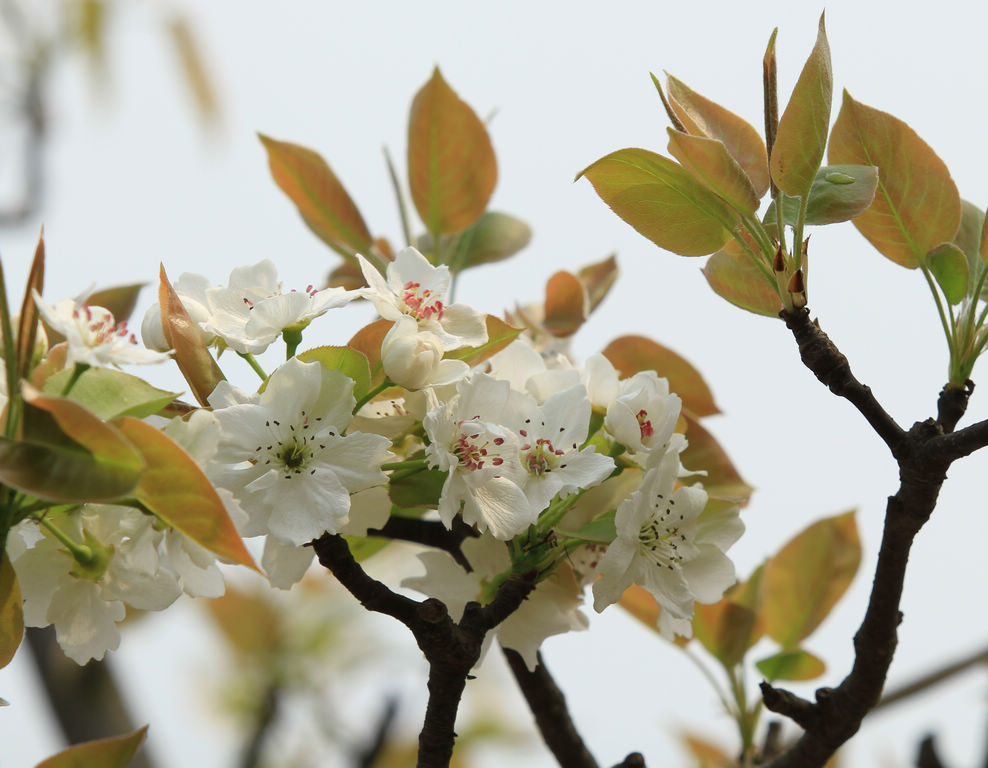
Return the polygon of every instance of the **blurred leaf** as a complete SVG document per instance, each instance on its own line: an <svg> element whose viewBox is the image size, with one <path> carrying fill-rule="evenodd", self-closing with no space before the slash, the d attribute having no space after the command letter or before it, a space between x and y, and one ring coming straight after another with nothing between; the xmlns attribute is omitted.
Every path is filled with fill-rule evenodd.
<svg viewBox="0 0 988 768"><path fill-rule="evenodd" d="M805 197L813 183L824 156L830 119L832 96L832 73L830 53L826 35L824 15L821 14L816 43L800 74L789 101L780 119L770 163L772 177L779 189L793 197Z"/></svg>
<svg viewBox="0 0 988 768"><path fill-rule="evenodd" d="M292 143L278 141L261 134L257 134L267 150L270 171L277 184L296 206L304 221L318 237L347 259L354 260L355 253L370 254L372 237L356 205L324 159L314 151Z"/></svg>
<svg viewBox="0 0 988 768"><path fill-rule="evenodd" d="M830 163L874 165L879 169L878 191L871 207L853 220L856 227L884 256L907 268L916 268L936 245L953 239L959 227L961 214L960 198L946 166L927 144L905 123L886 113L857 102L845 91L841 110L831 132L829 154Z"/></svg>
<svg viewBox="0 0 988 768"><path fill-rule="evenodd" d="M303 362L319 361L329 371L337 370L354 381L353 395L358 401L370 391L370 369L367 357L361 352L350 347L328 346L323 346L307 350L296 357Z"/></svg>
<svg viewBox="0 0 988 768"><path fill-rule="evenodd" d="M22 640L24 629L21 593L15 572L8 556L0 552L0 668L5 667L12 659Z"/></svg>
<svg viewBox="0 0 988 768"><path fill-rule="evenodd" d="M758 132L746 121L718 104L698 94L676 78L666 73L668 88L674 111L681 117L687 117L688 132L695 135L697 131L710 138L722 141L730 153L743 169L751 182L759 200L769 189L769 171L765 144Z"/></svg>
<svg viewBox="0 0 988 768"><path fill-rule="evenodd" d="M618 270L615 256L612 254L602 261L585 266L579 269L577 274L586 289L589 300L589 312L593 312L608 294L618 275Z"/></svg>
<svg viewBox="0 0 988 768"><path fill-rule="evenodd" d="M696 768L734 768L737 762L714 744L701 737L682 731L680 738L687 749L696 760Z"/></svg>
<svg viewBox="0 0 988 768"><path fill-rule="evenodd" d="M752 261L750 256L741 250L735 241L731 241L721 250L713 254L701 270L713 291L734 305L753 313L775 318L782 309L781 300L762 272Z"/></svg>
<svg viewBox="0 0 988 768"><path fill-rule="evenodd" d="M558 271L547 281L544 309L545 317L543 323L546 330L555 337L566 337L575 333L586 320L589 310L589 300L582 281L575 275L566 271Z"/></svg>
<svg viewBox="0 0 988 768"><path fill-rule="evenodd" d="M245 546L216 490L196 463L184 450L161 431L135 418L124 416L113 423L142 453L147 466L134 493L135 497L160 519L221 558L259 570Z"/></svg>
<svg viewBox="0 0 988 768"><path fill-rule="evenodd" d="M161 310L163 331L166 341L174 351L175 361L200 405L208 408L208 398L217 384L225 378L203 341L197 326L192 320L168 279L162 264L160 270L159 303Z"/></svg>
<svg viewBox="0 0 988 768"><path fill-rule="evenodd" d="M799 649L790 651L784 651L756 662L756 666L769 682L777 680L804 681L818 678L826 672L826 665L822 660L805 650Z"/></svg>
<svg viewBox="0 0 988 768"><path fill-rule="evenodd" d="M17 332L17 380L29 378L31 367L34 357L40 314L35 301L33 291L43 295L45 263L45 252L44 233L42 229L29 272L19 318Z"/></svg>
<svg viewBox="0 0 988 768"><path fill-rule="evenodd" d="M388 487L388 493L392 503L400 507L408 509L419 507L437 507L448 473L436 469L428 469L390 481Z"/></svg>
<svg viewBox="0 0 988 768"><path fill-rule="evenodd" d="M48 354L45 357L34 369L32 373L31 380L32 385L39 389L43 388L46 381L52 376L65 368L67 357L67 342L62 342L49 348Z"/></svg>
<svg viewBox="0 0 988 768"><path fill-rule="evenodd" d="M650 370L667 379L671 391L679 395L685 408L698 417L720 413L709 388L702 376L691 363L677 353L643 336L628 335L614 340L601 353L612 363L622 378L627 378L639 372Z"/></svg>
<svg viewBox="0 0 988 768"><path fill-rule="evenodd" d="M100 306L109 310L117 322L125 322L129 320L136 306L140 291L147 283L136 283L102 289L94 292L87 297L86 303L91 306Z"/></svg>
<svg viewBox="0 0 988 768"><path fill-rule="evenodd" d="M828 165L820 168L810 189L805 225L826 225L850 220L867 210L873 202L878 183L878 169L874 166L848 165ZM783 219L786 224L795 225L798 219L800 204L799 199L783 194ZM769 225L775 224L775 200L770 203L763 220Z"/></svg>
<svg viewBox="0 0 988 768"><path fill-rule="evenodd" d="M560 528L559 531L566 536L595 543L610 544L617 537L615 522L613 513L606 513L574 531L567 531Z"/></svg>
<svg viewBox="0 0 988 768"><path fill-rule="evenodd" d="M974 262L980 260L980 245L985 214L979 207L966 200L961 200L961 223L952 243L958 246L967 257L969 265L973 274Z"/></svg>
<svg viewBox="0 0 988 768"><path fill-rule="evenodd" d="M658 618L661 610L654 598L645 588L633 583L623 594L618 604L646 626L658 633Z"/></svg>
<svg viewBox="0 0 988 768"><path fill-rule="evenodd" d="M711 605L695 604L694 608L693 629L695 638L716 658L728 669L740 664L746 652L757 638L754 633L758 615L749 608L738 604L726 597L717 603Z"/></svg>
<svg viewBox="0 0 988 768"><path fill-rule="evenodd" d="M206 123L216 123L220 115L219 103L214 85L204 59L200 43L193 28L186 17L174 16L168 21L168 34L199 116Z"/></svg>
<svg viewBox="0 0 988 768"><path fill-rule="evenodd" d="M759 198L749 178L721 141L701 136L693 136L671 128L667 129L670 139L668 147L670 153L690 172L710 189L741 213L754 214L759 206Z"/></svg>
<svg viewBox="0 0 988 768"><path fill-rule="evenodd" d="M764 567L763 613L765 617L767 634L786 650L793 649L816 629L848 588L859 566L862 553L853 511L816 522L788 542Z"/></svg>
<svg viewBox="0 0 988 768"><path fill-rule="evenodd" d="M486 315L486 328L488 336L488 342L478 347L465 347L446 352L445 357L462 360L472 367L478 365L506 347L520 335L521 329L515 328L494 315Z"/></svg>
<svg viewBox="0 0 988 768"><path fill-rule="evenodd" d="M279 629L284 624L266 594L259 592L248 593L227 585L226 593L221 597L203 602L228 643L239 653L248 657L263 657L276 651L280 645Z"/></svg>
<svg viewBox="0 0 988 768"><path fill-rule="evenodd" d="M410 111L408 131L408 178L414 204L429 232L434 236L456 233L466 229L477 221L485 211L497 180L496 158L486 128L474 112L448 85L436 66L430 79L415 96Z"/></svg>
<svg viewBox="0 0 988 768"><path fill-rule="evenodd" d="M738 221L738 214L705 186L675 162L643 149L627 148L607 155L583 170L577 177L585 176L612 210L644 236L662 248L684 256L703 256L718 250L731 238L731 234Z"/></svg>
<svg viewBox="0 0 988 768"><path fill-rule="evenodd" d="M356 290L362 288L367 287L366 281L359 266L349 261L344 260L330 272L327 282L327 287L341 287L347 290Z"/></svg>
<svg viewBox="0 0 988 768"><path fill-rule="evenodd" d="M70 747L39 763L35 768L126 768L145 739L148 726L145 726L129 734L87 742Z"/></svg>
<svg viewBox="0 0 988 768"><path fill-rule="evenodd" d="M108 420L123 415L141 418L157 413L178 397L178 393L173 393L157 389L138 377L109 368L90 368L78 378L71 391L70 398L80 403L101 419ZM62 392L73 374L72 370L64 369L47 378L42 389L47 394L55 395Z"/></svg>
<svg viewBox="0 0 988 768"><path fill-rule="evenodd" d="M948 302L952 305L958 304L967 295L969 278L969 267L967 257L961 249L953 243L941 243L928 254L926 262L937 283L941 288Z"/></svg>
<svg viewBox="0 0 988 768"><path fill-rule="evenodd" d="M103 0L71 0L63 5L67 20L65 27L71 40L78 43L84 51L93 72L101 81L106 75L106 35L109 12L108 4Z"/></svg>
<svg viewBox="0 0 988 768"><path fill-rule="evenodd" d="M511 215L495 212L485 212L477 222L461 233L450 238L450 245L442 247L444 253L452 252L449 262L450 270L456 272L483 264L496 262L510 258L529 244L533 232L527 223ZM427 246L426 250L431 250L431 246ZM431 237L426 240L431 243Z"/></svg>
<svg viewBox="0 0 988 768"><path fill-rule="evenodd" d="M351 554L356 562L362 562L381 551L393 542L391 539L380 537L371 536L365 537L349 536L345 536Z"/></svg>
<svg viewBox="0 0 988 768"><path fill-rule="evenodd" d="M347 346L363 354L368 362L370 377L369 387L373 388L384 382L385 376L381 362L381 348L384 338L394 324L392 321L381 319L371 323L358 331L348 342Z"/></svg>

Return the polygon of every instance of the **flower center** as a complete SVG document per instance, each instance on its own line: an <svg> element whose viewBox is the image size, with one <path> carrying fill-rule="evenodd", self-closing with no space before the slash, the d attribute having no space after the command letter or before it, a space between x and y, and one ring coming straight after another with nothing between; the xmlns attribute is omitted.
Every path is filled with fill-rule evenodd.
<svg viewBox="0 0 988 768"><path fill-rule="evenodd" d="M486 435L482 436L480 431L474 432L470 428L471 422L475 422L480 417L475 417L469 420L460 420L457 424L461 431L451 451L456 456L460 466L471 471L482 470L487 462L495 466L500 466L503 462L503 458L499 456L488 457L488 445L501 446L505 440L497 436L490 441Z"/></svg>
<svg viewBox="0 0 988 768"><path fill-rule="evenodd" d="M684 519L684 515L675 511L675 500L666 498L661 494L657 494L653 514L640 530L638 535L640 550L643 555L651 560L659 567L674 571L684 559L679 550L681 545L687 543L687 538L680 528Z"/></svg>
<svg viewBox="0 0 988 768"><path fill-rule="evenodd" d="M305 289L305 293L311 298L314 298L318 290L310 283ZM255 302L246 296L242 298L243 302L248 308L248 310L252 310L255 306ZM284 294L279 283L277 290L266 298L271 298ZM292 288L290 292L293 293L297 293L296 289Z"/></svg>
<svg viewBox="0 0 988 768"><path fill-rule="evenodd" d="M310 430L314 422L321 422L321 416L311 420L306 411L301 411L298 419L286 426L276 420L266 421L265 425L271 432L270 442L265 445L258 445L254 451L257 457L250 460L254 463L270 466L281 471L285 480L307 472L315 475L316 469L310 466L314 459L316 449L324 449L327 445L318 441L337 436L334 431L323 432L318 430L314 435Z"/></svg>
<svg viewBox="0 0 988 768"><path fill-rule="evenodd" d="M94 313L88 304L73 310L73 320L81 321L80 326L84 333L87 346L93 347L112 342L117 338L123 339L129 343L138 344L135 335L130 332L125 321L115 322L113 315L108 310L104 310L105 314Z"/></svg>
<svg viewBox="0 0 988 768"><path fill-rule="evenodd" d="M420 320L428 320L432 319L441 320L443 316L445 307L439 295L428 289L423 289L420 283L408 280L403 287L402 300L410 313Z"/></svg>
<svg viewBox="0 0 988 768"><path fill-rule="evenodd" d="M641 409L636 415L637 420L639 424L642 441L650 437L654 434L654 430L650 420L648 418L648 413L645 409Z"/></svg>
<svg viewBox="0 0 988 768"><path fill-rule="evenodd" d="M540 475L552 471L555 461L555 457L564 455L564 451L556 449L551 441L545 438L540 438L535 441L534 447L530 444L522 445L520 449L529 451L525 457L525 464L529 474Z"/></svg>

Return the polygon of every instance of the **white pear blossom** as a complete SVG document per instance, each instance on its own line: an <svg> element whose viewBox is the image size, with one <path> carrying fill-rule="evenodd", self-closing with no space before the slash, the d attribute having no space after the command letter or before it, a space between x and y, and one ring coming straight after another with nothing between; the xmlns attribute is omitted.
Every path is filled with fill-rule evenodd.
<svg viewBox="0 0 988 768"><path fill-rule="evenodd" d="M466 376L470 367L461 360L443 359L444 347L439 337L434 332L420 330L418 323L411 317L404 316L399 318L388 332L382 343L381 360L385 374L393 383L410 390L416 390L431 386L438 386L454 382Z"/></svg>
<svg viewBox="0 0 988 768"><path fill-rule="evenodd" d="M198 329L203 342L207 346L216 342L216 335L203 330L202 326L209 318L211 313L206 292L213 286L206 277L193 273L182 273L172 286L183 306ZM170 349L163 330L160 304L156 302L146 311L141 323L141 335L146 348L165 352Z"/></svg>
<svg viewBox="0 0 988 768"><path fill-rule="evenodd" d="M607 405L604 425L606 430L633 455L662 450L668 443L674 432L681 410L681 401L678 395L670 393L667 379L658 377L654 371L643 371L619 382L617 394ZM647 456L638 458L647 462Z"/></svg>
<svg viewBox="0 0 988 768"><path fill-rule="evenodd" d="M528 475L520 462L520 439L506 424L521 421L520 395L512 391L507 383L481 373L476 373L458 384L456 396L440 404L425 416L422 422L430 441L425 451L430 465L448 473L438 505L439 515L446 527L451 527L453 517L462 509L463 521L483 531L488 530L498 539L510 539L536 521L540 510L533 507L522 489Z"/></svg>
<svg viewBox="0 0 988 768"><path fill-rule="evenodd" d="M409 247L399 252L393 262L389 263L384 277L362 256L358 254L361 269L369 287L362 294L372 302L382 318L397 321L402 317L409 317L415 320L421 330L431 332L438 337L444 349L449 350L464 346L479 346L488 340L484 315L461 303L447 304L451 281L448 266L433 266L415 248Z"/></svg>
<svg viewBox="0 0 988 768"><path fill-rule="evenodd" d="M484 370L495 378L507 380L515 390L528 393L539 403L543 403L553 394L580 383L580 371L570 366L562 367L549 367L544 357L534 347L528 337L523 335L518 337L486 362ZM554 363L559 363L563 358L554 359Z"/></svg>
<svg viewBox="0 0 988 768"><path fill-rule="evenodd" d="M387 478L379 467L392 455L387 449L391 442L383 436L358 433L344 435L354 407L353 381L337 371L329 371L317 362L304 363L293 357L272 374L263 393L250 401L221 408L213 411L220 422L221 436L216 461L224 466L213 474L214 482L233 490L250 518L241 533L248 536L270 533L283 542L299 546L327 532L337 534L349 519L350 494L385 482ZM219 393L221 399L237 396L231 387Z"/></svg>
<svg viewBox="0 0 988 768"><path fill-rule="evenodd" d="M136 338L128 329L125 321L117 322L110 311L102 307L88 305L75 299L62 299L54 305L48 303L34 290L34 300L42 316L51 327L66 338L67 346L66 366L71 367L78 363L96 367L119 366L126 364L154 364L169 360L167 354L138 346Z"/></svg>
<svg viewBox="0 0 988 768"><path fill-rule="evenodd" d="M597 566L602 577L593 584L594 606L598 612L618 600L630 584L638 584L650 592L660 607L659 628L669 640L675 633L690 637L694 602L715 603L736 580L733 564L724 553L740 536L744 529L736 507L703 515L708 499L705 491L698 485L675 487L680 468L677 446L667 449L661 460L644 474L641 487L618 507L615 518L617 534Z"/></svg>

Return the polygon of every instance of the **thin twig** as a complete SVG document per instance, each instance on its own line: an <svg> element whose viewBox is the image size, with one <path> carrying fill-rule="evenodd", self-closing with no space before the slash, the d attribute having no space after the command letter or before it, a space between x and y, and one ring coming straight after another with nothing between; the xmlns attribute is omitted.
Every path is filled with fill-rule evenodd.
<svg viewBox="0 0 988 768"><path fill-rule="evenodd" d="M898 688L883 696L875 707L873 711L894 704L947 680L977 664L988 664L988 649L984 649L978 652L944 666L912 682Z"/></svg>
<svg viewBox="0 0 988 768"><path fill-rule="evenodd" d="M461 518L454 518L452 529L447 529L442 522L408 517L391 516L382 528L369 530L368 535L418 543L446 551L468 572L472 572L472 567L461 550L461 545L464 540L478 535L474 528L462 522Z"/></svg>

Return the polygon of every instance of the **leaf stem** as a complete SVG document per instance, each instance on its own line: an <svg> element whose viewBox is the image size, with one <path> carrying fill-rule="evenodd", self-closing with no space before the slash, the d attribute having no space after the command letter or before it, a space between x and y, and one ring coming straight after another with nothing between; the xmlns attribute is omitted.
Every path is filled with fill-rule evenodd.
<svg viewBox="0 0 988 768"><path fill-rule="evenodd" d="M21 397L17 384L18 362L11 317L8 301L3 266L0 260L0 324L2 332L3 358L5 362L6 380L6 387L9 400L4 433L6 437L11 438L15 437L21 402Z"/></svg>
<svg viewBox="0 0 988 768"><path fill-rule="evenodd" d="M937 292L936 287L927 267L923 264L920 264L920 269L930 289L937 307L938 312L948 345L949 358L949 371L951 378L951 383L957 383L953 381L956 354L955 341L951 331L954 323L952 313L950 323L948 323L940 297Z"/></svg>
<svg viewBox="0 0 988 768"><path fill-rule="evenodd" d="M386 378L381 384L367 392L364 396L357 401L352 412L355 414L366 404L372 400L376 396L394 384L390 380Z"/></svg>
<svg viewBox="0 0 988 768"><path fill-rule="evenodd" d="M403 235L407 246L412 246L412 240L407 211L407 208L395 167L388 148L385 144L382 148L393 189L395 194L401 221Z"/></svg>
<svg viewBox="0 0 988 768"><path fill-rule="evenodd" d="M262 382L267 380L268 377L266 373L251 353L238 353L239 356L245 360L260 378Z"/></svg>
<svg viewBox="0 0 988 768"><path fill-rule="evenodd" d="M61 397L67 397L83 373L90 368L89 364L81 362L76 362L73 372L63 389L61 393Z"/></svg>

